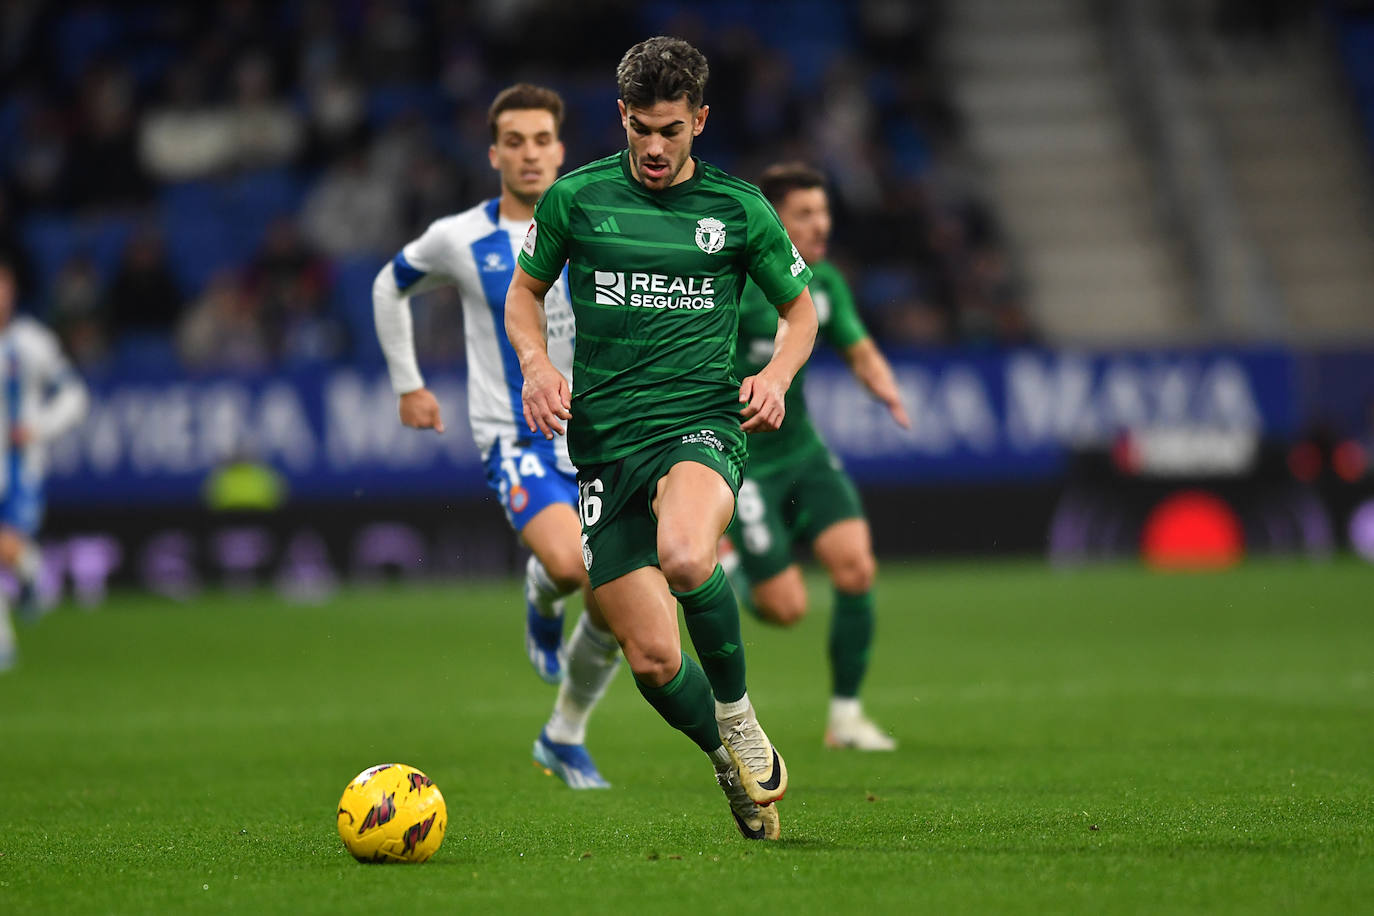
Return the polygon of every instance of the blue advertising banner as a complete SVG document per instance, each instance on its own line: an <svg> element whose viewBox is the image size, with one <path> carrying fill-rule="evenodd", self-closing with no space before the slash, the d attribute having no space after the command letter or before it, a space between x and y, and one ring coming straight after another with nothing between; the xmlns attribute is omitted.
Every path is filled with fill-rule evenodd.
<svg viewBox="0 0 1374 916"><path fill-rule="evenodd" d="M1144 427L1244 431L1263 436L1288 436L1298 427L1294 359L1286 352L1264 350L1177 350L1126 352L1019 351L1001 354L914 353L892 359L913 429L902 430L831 355L818 352L807 378L807 399L818 428L860 483L912 485L1054 478L1073 448L1107 444L1121 430ZM92 411L81 427L52 446L48 497L54 506L185 503L199 501L208 475L227 461L246 455L271 465L284 476L291 498L315 500L471 498L485 492L485 475L466 423L466 384L461 371L430 373L429 382L443 406L447 433L403 429L385 372L338 367L318 373L245 378L119 377L92 382Z"/></svg>

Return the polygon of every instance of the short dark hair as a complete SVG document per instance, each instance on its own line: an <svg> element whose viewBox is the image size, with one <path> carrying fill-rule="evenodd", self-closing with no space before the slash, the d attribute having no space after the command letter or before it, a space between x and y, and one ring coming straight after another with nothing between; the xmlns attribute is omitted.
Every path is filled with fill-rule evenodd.
<svg viewBox="0 0 1374 916"><path fill-rule="evenodd" d="M662 100L670 102L685 98L690 109L695 110L702 106L705 86L709 75L709 66L705 56L687 41L675 37L657 36L637 43L626 52L617 66L616 75L620 98L627 107L647 108Z"/></svg>
<svg viewBox="0 0 1374 916"><path fill-rule="evenodd" d="M774 164L765 169L759 179L758 186L770 203L777 208L789 193L797 190L826 189L826 181L824 175L818 170L800 161Z"/></svg>
<svg viewBox="0 0 1374 916"><path fill-rule="evenodd" d="M511 86L503 90L495 97L488 111L488 121L493 143L498 139L498 130L497 121L500 114L512 110L546 110L552 114L555 122L555 134L560 130L564 115L564 103L560 95L554 90L522 82Z"/></svg>

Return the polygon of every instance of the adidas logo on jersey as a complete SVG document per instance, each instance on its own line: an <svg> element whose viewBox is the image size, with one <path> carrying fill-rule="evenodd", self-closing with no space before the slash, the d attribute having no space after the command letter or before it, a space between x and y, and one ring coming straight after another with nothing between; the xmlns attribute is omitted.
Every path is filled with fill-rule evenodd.
<svg viewBox="0 0 1374 916"><path fill-rule="evenodd" d="M621 234L621 230L614 216L610 216L594 227L593 232Z"/></svg>

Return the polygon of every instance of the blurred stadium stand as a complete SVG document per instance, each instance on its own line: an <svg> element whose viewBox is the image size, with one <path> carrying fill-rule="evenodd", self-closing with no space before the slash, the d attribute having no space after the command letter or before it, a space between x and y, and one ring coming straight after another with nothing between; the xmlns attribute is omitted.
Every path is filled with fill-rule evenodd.
<svg viewBox="0 0 1374 916"><path fill-rule="evenodd" d="M675 33L696 42L710 58L712 118L696 152L746 178L780 158L808 158L828 172L837 217L833 258L851 278L865 320L895 359L918 429L898 436L819 355L818 418L870 496L883 550L1041 550L1081 453L1104 455L1141 424L1250 431L1273 472L1289 444L1307 440L1329 459L1347 439L1374 451L1374 4L1364 0L702 0L690 2L431 0L54 4L21 0L6 5L0 58L0 250L20 272L23 307L54 325L96 390L88 427L54 453L53 532L79 533L111 499L198 507L198 488L210 469L247 449L285 473L292 499L363 506L414 502L438 526L432 492L450 493L478 525L500 527L500 515L482 502L480 471L466 439L414 448L397 425L372 326L370 288L377 268L430 221L495 193L484 112L494 92L518 79L547 83L566 97L568 167L623 147L612 73L622 51L648 34ZM463 334L451 295L439 291L415 303L421 361L461 411ZM1367 460L1353 477L1329 464L1304 485L1370 485ZM1329 525L1338 532L1356 503L1343 495Z"/></svg>

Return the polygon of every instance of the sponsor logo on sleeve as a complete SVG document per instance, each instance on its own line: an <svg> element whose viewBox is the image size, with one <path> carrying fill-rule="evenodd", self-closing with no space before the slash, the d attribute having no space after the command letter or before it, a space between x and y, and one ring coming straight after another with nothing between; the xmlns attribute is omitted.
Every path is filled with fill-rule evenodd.
<svg viewBox="0 0 1374 916"><path fill-rule="evenodd" d="M522 244L522 251L528 256L533 257L536 249L537 231L537 222L532 222Z"/></svg>
<svg viewBox="0 0 1374 916"><path fill-rule="evenodd" d="M793 244L792 251L794 259L790 269L791 277L796 277L807 268L806 262Z"/></svg>

